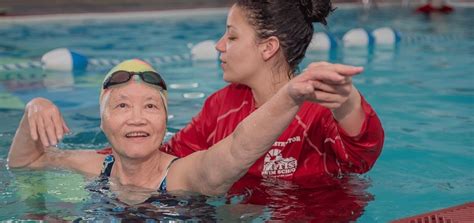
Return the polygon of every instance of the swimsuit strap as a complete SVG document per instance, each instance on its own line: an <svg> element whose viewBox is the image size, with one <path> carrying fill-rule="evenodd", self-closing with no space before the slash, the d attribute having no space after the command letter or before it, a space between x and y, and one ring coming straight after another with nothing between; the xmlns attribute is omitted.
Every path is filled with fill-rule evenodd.
<svg viewBox="0 0 474 223"><path fill-rule="evenodd" d="M177 157L173 159L169 164L166 170L165 174L162 179L159 187L158 192L166 192L167 190L167 184L166 180L168 172L170 167L175 161L179 159L178 157Z"/></svg>
<svg viewBox="0 0 474 223"><path fill-rule="evenodd" d="M113 156L114 155L107 155L104 160L103 165L103 167L100 176L103 179L107 179L110 177L113 165L114 165L115 160ZM162 179L158 190L160 192L165 192L167 189L167 185L166 178L170 167L175 161L179 159L180 158L176 157L169 163L167 168L165 174Z"/></svg>
<svg viewBox="0 0 474 223"><path fill-rule="evenodd" d="M112 168L114 164L115 160L112 154L106 156L103 163L103 167L100 176L102 178L109 178L111 174Z"/></svg>

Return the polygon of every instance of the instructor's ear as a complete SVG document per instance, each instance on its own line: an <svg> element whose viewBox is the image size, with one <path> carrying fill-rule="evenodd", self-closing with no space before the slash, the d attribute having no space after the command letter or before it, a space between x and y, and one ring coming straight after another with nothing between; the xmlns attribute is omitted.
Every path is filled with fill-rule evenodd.
<svg viewBox="0 0 474 223"><path fill-rule="evenodd" d="M278 38L274 37L276 36L273 36L269 37L260 43L259 47L263 60L267 61L268 60L272 58L278 52L280 48L280 44Z"/></svg>

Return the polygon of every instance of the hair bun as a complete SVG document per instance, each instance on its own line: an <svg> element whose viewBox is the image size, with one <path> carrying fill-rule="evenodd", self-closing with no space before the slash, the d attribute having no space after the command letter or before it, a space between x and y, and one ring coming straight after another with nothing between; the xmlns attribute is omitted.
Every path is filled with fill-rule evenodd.
<svg viewBox="0 0 474 223"><path fill-rule="evenodd" d="M299 0L299 6L301 10L307 21L311 23L315 22L319 22L327 26L327 22L325 18L329 15L330 12L334 11L330 0Z"/></svg>

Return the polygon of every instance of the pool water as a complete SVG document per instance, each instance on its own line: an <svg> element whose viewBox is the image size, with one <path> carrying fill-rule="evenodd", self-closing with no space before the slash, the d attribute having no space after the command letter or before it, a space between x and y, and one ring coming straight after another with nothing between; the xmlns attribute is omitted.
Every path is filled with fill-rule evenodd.
<svg viewBox="0 0 474 223"><path fill-rule="evenodd" d="M168 220L245 221L257 222L276 220L384 222L474 200L474 69L474 32L472 28L474 8L457 8L453 14L425 16L413 13L412 9L395 7L384 7L368 11L357 8L339 8L329 19L329 31L339 38L350 29L360 27L371 29L387 26L395 28L403 34L402 41L396 48L386 47L344 49L340 47L330 52L309 51L302 65L302 69L311 61L325 60L364 66L366 71L353 81L380 116L386 133L385 144L381 156L372 170L361 176L346 176L341 179L312 179L300 184L274 180L245 179L246 187L237 186L227 196L207 197L187 194L155 195L151 203L128 206L116 200L113 195L94 190L94 180L66 171L42 171L10 170L6 169L6 159L11 141L21 117L25 103L35 97L47 97L59 106L73 133L65 138L60 146L67 149L83 148L98 149L107 145L106 139L99 129L99 111L98 104L99 86L104 74L110 67L92 67L86 71L73 73L44 71L38 68L0 71L0 220L103 220L107 221L124 219L143 220L149 219ZM46 51L65 46L92 58L121 59L154 57L189 54L189 45L206 40L217 40L225 29L225 10L195 15L168 16L130 20L85 19L68 21L20 22L0 22L0 64L37 61ZM158 69L170 86L170 117L167 138L186 125L201 107L205 97L225 85L217 61L201 62L183 60L157 64ZM323 31L322 26L316 25L316 31Z"/></svg>

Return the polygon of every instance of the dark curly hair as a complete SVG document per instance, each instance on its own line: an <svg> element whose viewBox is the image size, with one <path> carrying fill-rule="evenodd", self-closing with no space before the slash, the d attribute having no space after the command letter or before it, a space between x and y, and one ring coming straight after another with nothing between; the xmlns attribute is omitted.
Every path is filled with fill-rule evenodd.
<svg viewBox="0 0 474 223"><path fill-rule="evenodd" d="M296 71L298 65L305 56L305 52L312 39L314 31L312 22L318 22L327 25L326 17L334 10L330 0L237 0L236 5L244 10L247 16L248 21L255 28L258 38L263 39L273 36L278 38L286 60L292 72Z"/></svg>

